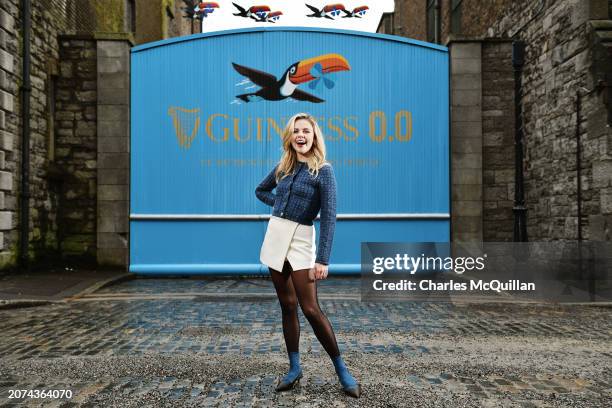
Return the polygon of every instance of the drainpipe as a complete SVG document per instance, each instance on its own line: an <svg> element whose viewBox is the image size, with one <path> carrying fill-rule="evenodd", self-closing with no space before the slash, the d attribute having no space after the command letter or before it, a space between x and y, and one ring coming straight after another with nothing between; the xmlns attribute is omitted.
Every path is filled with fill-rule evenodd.
<svg viewBox="0 0 612 408"><path fill-rule="evenodd" d="M581 225L582 215L582 208L581 204L582 200L581 175L581 145L580 141L581 103L581 97L579 89L576 93L576 128L575 132L576 146L576 157L577 197L577 239L579 242L582 241L582 229Z"/></svg>
<svg viewBox="0 0 612 408"><path fill-rule="evenodd" d="M21 270L29 270L28 250L29 248L29 200L30 194L29 190L30 140L30 96L31 92L30 71L30 38L31 16L31 5L30 0L22 0L21 4L22 8L23 61L22 66L21 107L22 124L21 175L20 225L20 248L19 261Z"/></svg>
<svg viewBox="0 0 612 408"><path fill-rule="evenodd" d="M514 81L515 85L514 94L515 122L515 184L513 214L514 212L514 242L527 242L526 215L526 211L524 199L523 157L523 145L524 133L522 109L521 101L522 97L522 72L524 63L525 43L519 40L513 42L512 57L512 61L514 73Z"/></svg>
<svg viewBox="0 0 612 408"><path fill-rule="evenodd" d="M435 11L434 23L435 31L435 42L436 44L440 44L441 40L441 9L440 0L435 0L435 5L434 3Z"/></svg>
<svg viewBox="0 0 612 408"><path fill-rule="evenodd" d="M577 183L576 187L577 197L577 241L583 241L581 219L582 221L582 199L581 176L581 149L580 126L582 120L581 116L582 98L587 96L594 92L600 92L605 86L604 81L599 80L594 89L588 89L580 86L576 92L576 107L575 105L576 113L575 133L576 147L576 171Z"/></svg>
<svg viewBox="0 0 612 408"><path fill-rule="evenodd" d="M514 215L514 242L528 242L526 223L526 212L524 196L523 153L523 147L524 131L522 109L521 101L522 97L522 72L525 56L525 42L521 40L513 40L512 61L514 73L514 81L515 85L514 96L515 118L515 178L514 201L513 211ZM532 17L515 31L510 38L514 39L526 27L533 21L540 16L547 6L547 0L540 0L540 4L538 10L534 12Z"/></svg>

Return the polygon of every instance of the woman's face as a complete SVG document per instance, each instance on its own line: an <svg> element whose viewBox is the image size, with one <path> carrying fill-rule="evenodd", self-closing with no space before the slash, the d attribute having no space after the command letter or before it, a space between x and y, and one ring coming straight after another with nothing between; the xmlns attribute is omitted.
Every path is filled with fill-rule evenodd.
<svg viewBox="0 0 612 408"><path fill-rule="evenodd" d="M314 136L314 132L313 128L311 124L308 120L304 119L299 119L295 121L291 144L294 150L298 153L298 157L302 156L306 157L313 144Z"/></svg>

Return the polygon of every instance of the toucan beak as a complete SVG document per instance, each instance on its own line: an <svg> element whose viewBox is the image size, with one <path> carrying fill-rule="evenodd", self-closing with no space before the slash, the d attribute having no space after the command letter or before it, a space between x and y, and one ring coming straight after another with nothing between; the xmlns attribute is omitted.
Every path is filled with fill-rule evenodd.
<svg viewBox="0 0 612 408"><path fill-rule="evenodd" d="M317 64L321 64L323 74L334 72L350 70L350 66L347 60L341 54L327 54L304 60L299 62L295 73L289 76L292 83L299 84L316 79L311 74L311 69Z"/></svg>

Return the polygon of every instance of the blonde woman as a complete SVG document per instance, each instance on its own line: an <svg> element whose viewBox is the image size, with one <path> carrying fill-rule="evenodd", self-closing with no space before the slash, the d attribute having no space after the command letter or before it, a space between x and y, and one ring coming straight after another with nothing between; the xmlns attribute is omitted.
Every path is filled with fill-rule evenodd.
<svg viewBox="0 0 612 408"><path fill-rule="evenodd" d="M311 325L316 336L332 360L343 389L348 395L358 398L361 393L361 387L351 375L341 357L332 326L318 304L316 280L327 278L328 266L336 220L336 183L332 165L325 160L326 151L323 136L315 119L309 114L299 113L290 119L282 135L283 153L281 160L256 188L256 197L274 208L261 249L260 261L269 267L281 308L283 332L290 363L289 373L280 380L276 390L283 391L292 389L302 376L299 357L299 341L300 329L297 311L298 301L305 316ZM315 249L315 230L312 222L320 211L319 247Z"/></svg>

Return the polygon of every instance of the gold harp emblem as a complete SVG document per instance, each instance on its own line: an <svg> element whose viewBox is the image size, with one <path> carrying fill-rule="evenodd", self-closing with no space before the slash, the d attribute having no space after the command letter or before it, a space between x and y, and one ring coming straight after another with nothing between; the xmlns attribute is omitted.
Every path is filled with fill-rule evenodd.
<svg viewBox="0 0 612 408"><path fill-rule="evenodd" d="M189 149L197 133L200 123L200 108L188 109L177 107L170 107L167 112L172 118L176 136L180 147L185 149ZM191 132L188 136L187 132Z"/></svg>

